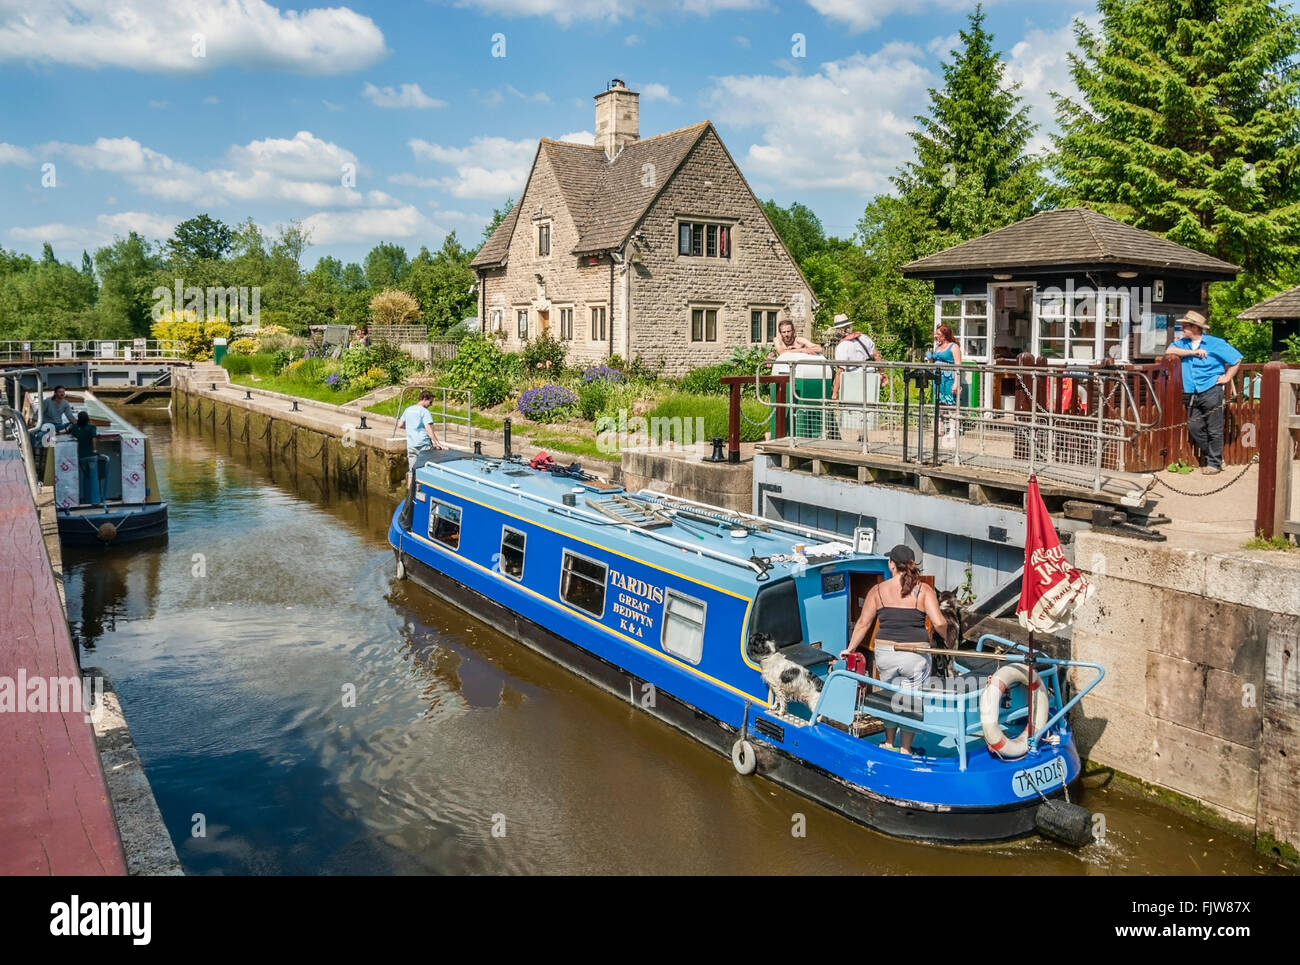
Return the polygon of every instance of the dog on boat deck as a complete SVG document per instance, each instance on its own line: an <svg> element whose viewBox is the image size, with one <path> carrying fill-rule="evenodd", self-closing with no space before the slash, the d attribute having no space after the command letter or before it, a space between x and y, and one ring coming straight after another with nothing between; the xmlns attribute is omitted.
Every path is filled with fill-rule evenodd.
<svg viewBox="0 0 1300 965"><path fill-rule="evenodd" d="M789 700L796 700L805 704L810 710L814 708L822 690L822 681L808 670L783 656L769 636L756 632L751 639L749 650L750 656L760 665L762 678L772 690L776 713L785 713Z"/></svg>
<svg viewBox="0 0 1300 965"><path fill-rule="evenodd" d="M940 610L946 619L946 628L942 635L932 632L932 645L936 648L957 651L963 639L962 610L956 591L949 590L937 593ZM937 655L932 655L932 676L948 676L950 657Z"/></svg>

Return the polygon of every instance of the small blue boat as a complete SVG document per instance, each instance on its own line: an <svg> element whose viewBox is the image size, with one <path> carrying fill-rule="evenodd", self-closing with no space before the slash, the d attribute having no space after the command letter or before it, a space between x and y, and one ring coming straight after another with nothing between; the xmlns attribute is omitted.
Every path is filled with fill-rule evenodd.
<svg viewBox="0 0 1300 965"><path fill-rule="evenodd" d="M646 490L634 494L571 469L541 468L519 461L437 451L413 475L407 497L394 512L389 533L399 574L730 758L739 773L761 775L881 832L930 842L1003 841L1033 833L1040 808L1052 811L1081 772L1067 712L1102 678L1101 666L1036 655L1034 712L1031 727L1024 651L1012 642L988 636L953 659L954 675L933 679L933 689L910 692L848 670L840 658L868 587L889 575L885 556L871 552L871 531L859 531L852 546L842 536L737 513ZM882 747L882 726L912 729L923 752L911 757ZM1067 697L1070 668L1086 668L1095 674L1079 692ZM792 683L814 687L790 693L776 667Z"/></svg>
<svg viewBox="0 0 1300 965"><path fill-rule="evenodd" d="M78 460L76 439L54 431L54 426L44 426L42 434L49 447L45 458L44 482L53 488L60 539L65 545L84 546L125 543L165 537L168 531L168 507L161 497L148 436L88 392L67 395L75 410L85 410L98 432L96 443L97 460Z"/></svg>

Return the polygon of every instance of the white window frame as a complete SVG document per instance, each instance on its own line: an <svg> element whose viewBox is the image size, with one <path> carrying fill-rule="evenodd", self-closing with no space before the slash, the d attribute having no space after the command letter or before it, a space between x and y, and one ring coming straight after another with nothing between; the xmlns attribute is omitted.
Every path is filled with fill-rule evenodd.
<svg viewBox="0 0 1300 965"><path fill-rule="evenodd" d="M574 334L573 330L575 309L572 305L557 308L557 312L559 327L559 334L560 340L568 342L574 341ZM566 335L565 312L568 316L567 321L567 333Z"/></svg>
<svg viewBox="0 0 1300 965"><path fill-rule="evenodd" d="M536 254L538 258L549 258L551 253L552 229L552 222L548 221L536 222ZM545 232L545 250L543 251L543 246L542 241L543 229Z"/></svg>
<svg viewBox="0 0 1300 965"><path fill-rule="evenodd" d="M1042 289L1035 289L1031 351L1036 356L1045 357L1050 364L1062 365L1098 362L1106 358L1111 346L1119 345L1118 362L1130 361L1129 345L1131 330L1131 294L1124 289L1099 292L1091 288L1084 295L1074 291L1067 300L1065 291L1061 291L1059 297L1046 297ZM1117 324L1119 328L1119 336L1112 336L1109 332ZM1049 349L1060 353L1050 357L1043 354ZM1045 336L1045 328L1054 334ZM1103 324L1096 324L1100 316Z"/></svg>
<svg viewBox="0 0 1300 965"><path fill-rule="evenodd" d="M516 327L515 334L521 342L527 340L530 324L530 311L526 308L516 308Z"/></svg>
<svg viewBox="0 0 1300 965"><path fill-rule="evenodd" d="M768 344L774 342L779 328L781 307L771 305L750 305L749 310L749 345ZM762 319L760 323L760 337L757 341L753 339L753 314L757 312L762 313ZM771 324L771 336L768 335L768 324L770 316L775 316Z"/></svg>
<svg viewBox="0 0 1300 965"><path fill-rule="evenodd" d="M676 219L674 227L674 247L678 258L686 258L730 262L735 259L735 223L727 220L681 216ZM690 252L683 252L681 243L683 226L691 229ZM723 245L722 240L724 230L726 234L726 255L722 254ZM699 253L695 253L696 228L698 229ZM709 255L710 239L712 233L714 253Z"/></svg>
<svg viewBox="0 0 1300 965"><path fill-rule="evenodd" d="M963 361L988 361L994 340L993 325L995 317L992 311L992 301L987 290L979 293L955 295L936 295L934 307L934 327L944 324L953 330L954 337L960 349ZM968 351L968 342L972 339L983 340L983 351L979 353ZM958 315L944 315L944 304L959 303ZM982 315L969 309L969 303L984 302L984 311ZM982 322L985 332L981 335L972 330Z"/></svg>
<svg viewBox="0 0 1300 965"><path fill-rule="evenodd" d="M661 647L666 653L696 666L701 662L705 637L705 629L707 625L707 601L695 598L670 588L665 589L662 618ZM700 607L702 612L700 618L698 652L693 653L684 649L671 645L669 639L670 617L670 603L674 599Z"/></svg>
<svg viewBox="0 0 1300 965"><path fill-rule="evenodd" d="M591 343L606 344L609 332L608 327L608 306L602 303L588 305L588 313L591 324L588 330ZM593 314L599 311L601 313L600 320L600 335L595 334L596 321Z"/></svg>

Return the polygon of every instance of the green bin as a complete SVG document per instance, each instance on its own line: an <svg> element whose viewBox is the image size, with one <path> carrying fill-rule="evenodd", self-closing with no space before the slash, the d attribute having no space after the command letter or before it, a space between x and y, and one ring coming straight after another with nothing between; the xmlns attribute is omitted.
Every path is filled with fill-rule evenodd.
<svg viewBox="0 0 1300 965"><path fill-rule="evenodd" d="M213 360L215 364L221 365L227 353L227 339L223 337L214 338Z"/></svg>

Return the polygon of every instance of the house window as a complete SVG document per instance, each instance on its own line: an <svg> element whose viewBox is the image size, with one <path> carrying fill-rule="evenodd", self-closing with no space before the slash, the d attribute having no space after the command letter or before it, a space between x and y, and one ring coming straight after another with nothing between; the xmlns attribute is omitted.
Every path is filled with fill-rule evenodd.
<svg viewBox="0 0 1300 965"><path fill-rule="evenodd" d="M429 538L445 545L454 550L458 549L461 526L461 508L434 499L429 499L429 521L428 532Z"/></svg>
<svg viewBox="0 0 1300 965"><path fill-rule="evenodd" d="M591 340L597 342L602 342L606 340L606 306L591 307Z"/></svg>
<svg viewBox="0 0 1300 965"><path fill-rule="evenodd" d="M698 222L679 222L679 255L691 257L730 258L731 236L731 226Z"/></svg>
<svg viewBox="0 0 1300 965"><path fill-rule="evenodd" d="M489 314L489 326L488 331L493 332L501 332L504 324L504 311L499 309L492 309Z"/></svg>
<svg viewBox="0 0 1300 965"><path fill-rule="evenodd" d="M527 310L517 310L517 316L518 336L520 340L526 340L528 337L528 327L529 319Z"/></svg>
<svg viewBox="0 0 1300 965"><path fill-rule="evenodd" d="M521 580L523 575L526 540L526 533L507 527L503 527L500 555L500 569L505 575L517 580Z"/></svg>
<svg viewBox="0 0 1300 965"><path fill-rule="evenodd" d="M773 309L751 309L751 342L756 344L775 341L777 333L777 325L779 310Z"/></svg>
<svg viewBox="0 0 1300 965"><path fill-rule="evenodd" d="M691 342L716 342L718 338L718 318L719 310L715 308L693 308L691 312Z"/></svg>
<svg viewBox="0 0 1300 965"><path fill-rule="evenodd" d="M1036 323L1034 353L1049 360L1089 362L1111 357L1121 361L1128 360L1129 308L1129 292L1094 292L1087 290L1066 294L1058 290L1038 293L1035 305Z"/></svg>
<svg viewBox="0 0 1300 965"><path fill-rule="evenodd" d="M665 594L663 626L661 645L665 651L694 664L698 664L702 656L706 607L705 603L669 589Z"/></svg>
<svg viewBox="0 0 1300 965"><path fill-rule="evenodd" d="M560 340L573 341L573 318L574 310L571 308L563 308L559 310L560 332Z"/></svg>
<svg viewBox="0 0 1300 965"><path fill-rule="evenodd" d="M551 225L547 223L538 225L537 232L537 255L540 257L549 257L550 250Z"/></svg>
<svg viewBox="0 0 1300 965"><path fill-rule="evenodd" d="M961 349L963 360L986 360L989 356L989 303L986 296L943 296L936 298L935 325L944 324L953 330L954 337Z"/></svg>
<svg viewBox="0 0 1300 965"><path fill-rule="evenodd" d="M566 550L563 554L560 595L563 601L596 617L603 616L607 576L607 569L605 565Z"/></svg>

